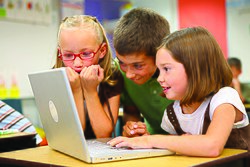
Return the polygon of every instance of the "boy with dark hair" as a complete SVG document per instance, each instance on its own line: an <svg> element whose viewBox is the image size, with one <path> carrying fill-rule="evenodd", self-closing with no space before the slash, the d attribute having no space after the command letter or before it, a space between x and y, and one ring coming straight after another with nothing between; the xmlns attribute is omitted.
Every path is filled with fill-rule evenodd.
<svg viewBox="0 0 250 167"><path fill-rule="evenodd" d="M167 133L161 129L160 125L164 110L171 101L160 96L162 89L157 80L159 73L155 64L156 49L160 44L163 38L170 33L168 21L164 17L149 9L141 8L134 8L122 17L119 20L114 31L113 43L116 51L116 55L124 78L124 89L121 100L124 111L124 122L126 123L123 129L123 136L136 136L148 134L160 134ZM141 114L143 116L145 123L140 122L141 118Z"/></svg>

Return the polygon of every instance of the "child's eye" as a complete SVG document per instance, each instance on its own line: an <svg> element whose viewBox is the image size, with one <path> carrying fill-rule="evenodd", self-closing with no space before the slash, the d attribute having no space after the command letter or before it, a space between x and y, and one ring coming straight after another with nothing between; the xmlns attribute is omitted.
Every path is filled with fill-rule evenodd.
<svg viewBox="0 0 250 167"><path fill-rule="evenodd" d="M126 67L126 65L121 63L120 62L120 67L124 67L122 68Z"/></svg>
<svg viewBox="0 0 250 167"><path fill-rule="evenodd" d="M138 64L134 64L134 68L136 69L140 69L144 66L142 65Z"/></svg>
<svg viewBox="0 0 250 167"><path fill-rule="evenodd" d="M119 62L120 68L122 66L123 67L127 66L122 62Z"/></svg>
<svg viewBox="0 0 250 167"><path fill-rule="evenodd" d="M119 65L122 71L126 71L127 69L127 65L122 62L119 62Z"/></svg>
<svg viewBox="0 0 250 167"><path fill-rule="evenodd" d="M75 56L71 53L66 53L62 55L64 56L62 57L69 58L73 57Z"/></svg>
<svg viewBox="0 0 250 167"><path fill-rule="evenodd" d="M92 58L94 56L93 53L94 52L83 52L80 54L82 58Z"/></svg>
<svg viewBox="0 0 250 167"><path fill-rule="evenodd" d="M166 71L169 71L171 69L167 67L164 67L165 72Z"/></svg>

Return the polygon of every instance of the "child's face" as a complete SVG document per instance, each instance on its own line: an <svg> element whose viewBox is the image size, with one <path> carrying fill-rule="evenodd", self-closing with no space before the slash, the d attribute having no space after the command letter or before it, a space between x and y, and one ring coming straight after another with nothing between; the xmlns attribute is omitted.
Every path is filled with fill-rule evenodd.
<svg viewBox="0 0 250 167"><path fill-rule="evenodd" d="M98 51L100 44L98 44L96 38L97 38L93 30L87 30L76 28L72 28L74 29L63 29L61 32L60 38L59 40L60 50L62 54L73 54L71 53L78 54L84 52L96 52L96 54L94 54L93 58L87 59L82 60L80 57L75 57L75 60L63 60L64 65L68 67L70 67L75 71L79 73L81 72L84 67L87 67L91 65L95 65L98 64L99 59L104 57L105 53L106 55L106 50L104 54L103 51L103 45Z"/></svg>
<svg viewBox="0 0 250 167"><path fill-rule="evenodd" d="M151 56L147 56L144 54L136 54L124 55L122 56L117 53L116 54L117 58L118 58L121 70L125 72L126 73L126 77L131 80L135 83L139 85L143 84L149 80L152 77L156 70L157 69L155 63L155 58Z"/></svg>
<svg viewBox="0 0 250 167"><path fill-rule="evenodd" d="M241 70L237 69L235 66L231 66L231 70L233 75L233 78L238 78L241 73Z"/></svg>
<svg viewBox="0 0 250 167"><path fill-rule="evenodd" d="M162 48L158 50L156 57L156 64L160 72L160 74L157 80L159 82L163 89L163 91L167 98L173 100L181 100L183 96L184 96L187 89L188 83L187 77L184 66L180 63L175 60L171 55L169 51L163 48Z"/></svg>

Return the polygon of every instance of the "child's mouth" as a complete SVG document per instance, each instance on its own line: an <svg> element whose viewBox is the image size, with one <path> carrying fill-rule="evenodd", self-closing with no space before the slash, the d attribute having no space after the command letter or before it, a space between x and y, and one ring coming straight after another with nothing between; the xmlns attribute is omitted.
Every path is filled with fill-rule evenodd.
<svg viewBox="0 0 250 167"><path fill-rule="evenodd" d="M172 87L163 87L163 92L165 93L169 92L167 91Z"/></svg>

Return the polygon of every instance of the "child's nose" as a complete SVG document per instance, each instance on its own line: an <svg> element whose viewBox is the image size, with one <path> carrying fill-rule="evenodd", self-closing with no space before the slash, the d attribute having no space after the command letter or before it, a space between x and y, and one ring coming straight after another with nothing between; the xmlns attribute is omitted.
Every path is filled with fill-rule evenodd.
<svg viewBox="0 0 250 167"><path fill-rule="evenodd" d="M163 77L159 74L159 75L157 79L158 82L160 83L164 82L164 81Z"/></svg>
<svg viewBox="0 0 250 167"><path fill-rule="evenodd" d="M83 64L83 60L82 60L78 57L76 57L74 61L74 65L79 65Z"/></svg>
<svg viewBox="0 0 250 167"><path fill-rule="evenodd" d="M135 73L133 72L134 71L128 68L126 72L126 77L130 79L134 77L135 77Z"/></svg>

